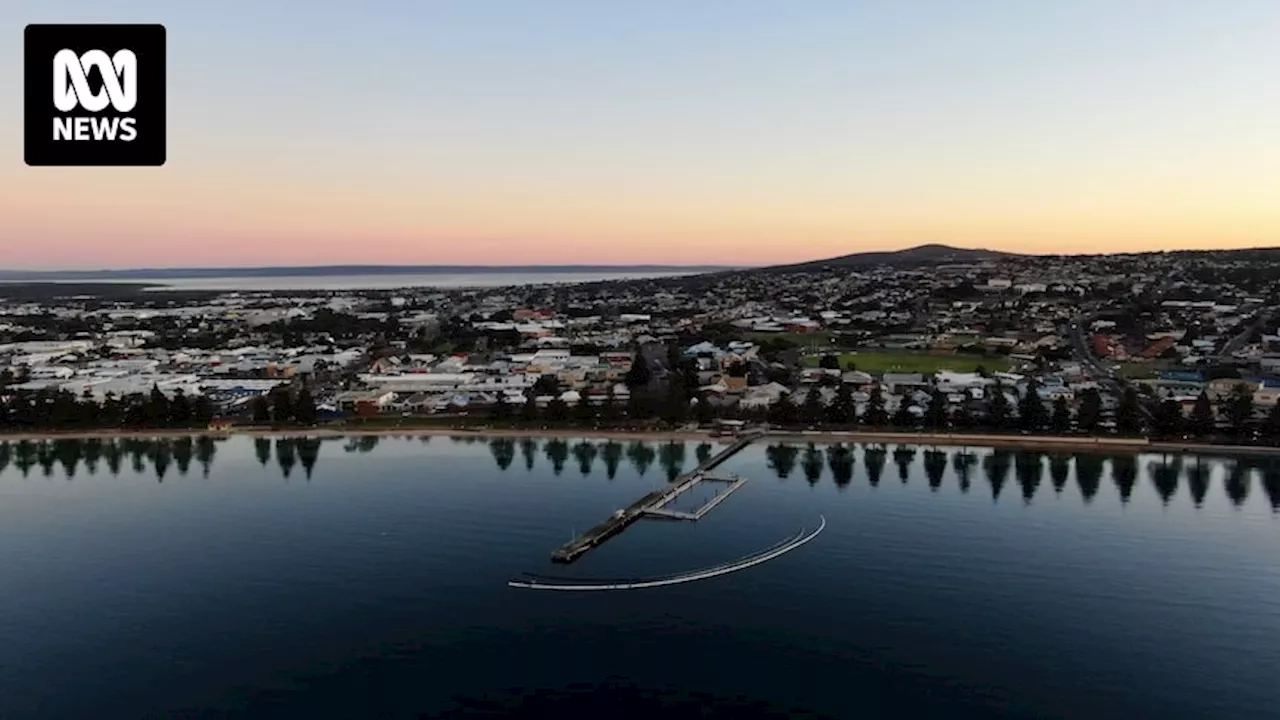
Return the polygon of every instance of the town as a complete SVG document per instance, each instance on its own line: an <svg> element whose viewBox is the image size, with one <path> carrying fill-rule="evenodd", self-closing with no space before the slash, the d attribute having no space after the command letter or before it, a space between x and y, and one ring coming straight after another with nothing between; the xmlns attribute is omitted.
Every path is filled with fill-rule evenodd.
<svg viewBox="0 0 1280 720"><path fill-rule="evenodd" d="M1138 436L1252 444L1280 443L1280 254L1264 250L1089 256L1024 256L928 246L895 253L859 255L806 265L634 280L492 288L201 292L113 285L0 284L0 432L101 428L400 427L421 423L451 426L617 428L731 427L744 422L799 429L858 428Z"/></svg>

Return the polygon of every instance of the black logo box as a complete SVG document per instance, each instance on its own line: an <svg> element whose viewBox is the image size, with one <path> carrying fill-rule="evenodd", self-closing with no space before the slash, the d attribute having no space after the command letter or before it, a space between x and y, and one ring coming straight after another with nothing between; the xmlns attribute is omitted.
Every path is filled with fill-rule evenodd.
<svg viewBox="0 0 1280 720"><path fill-rule="evenodd" d="M166 30L162 24L32 24L26 26L24 37L24 152L26 164L32 166L161 166L166 160ZM137 104L129 113L118 113L110 106L95 114L79 108L67 113L59 112L53 102L53 58L62 49L70 49L80 55L90 50L102 50L109 56L122 49L129 49L137 56ZM132 117L137 135L132 141L115 140L87 141L53 140L53 127L55 117Z"/></svg>

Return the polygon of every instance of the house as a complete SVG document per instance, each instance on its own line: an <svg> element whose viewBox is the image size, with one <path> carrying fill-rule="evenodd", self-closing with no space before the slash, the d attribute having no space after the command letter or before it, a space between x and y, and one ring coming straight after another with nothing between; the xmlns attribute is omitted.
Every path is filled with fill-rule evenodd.
<svg viewBox="0 0 1280 720"><path fill-rule="evenodd" d="M1273 407L1280 402L1280 387L1265 385L1265 384L1257 387L1253 392L1253 404L1257 406L1268 407Z"/></svg>
<svg viewBox="0 0 1280 720"><path fill-rule="evenodd" d="M1091 343L1094 355L1101 358L1120 357L1122 354L1121 346L1115 337L1108 335L1096 334L1091 337Z"/></svg>
<svg viewBox="0 0 1280 720"><path fill-rule="evenodd" d="M815 332L822 328L820 323L804 318L785 321L782 325L783 329L787 332L801 334Z"/></svg>
<svg viewBox="0 0 1280 720"><path fill-rule="evenodd" d="M869 385L874 382L874 377L867 372L853 370L844 372L841 376L841 383L858 387L863 387Z"/></svg>
<svg viewBox="0 0 1280 720"><path fill-rule="evenodd" d="M835 390L831 388L820 388L815 386L811 386L795 391L792 395L792 401L798 405L809 402L810 393L816 393L820 404L824 406L831 404L835 396Z"/></svg>
<svg viewBox="0 0 1280 720"><path fill-rule="evenodd" d="M882 381L890 394L897 395L916 389L927 389L930 385L922 373L884 373Z"/></svg>
<svg viewBox="0 0 1280 720"><path fill-rule="evenodd" d="M806 368L800 372L800 382L805 383L816 383L821 381L826 378L838 381L841 377L841 373L839 369L821 368Z"/></svg>
<svg viewBox="0 0 1280 720"><path fill-rule="evenodd" d="M1213 400L1217 401L1234 395L1237 389L1243 385L1248 392L1253 392L1258 386L1257 382L1250 381L1239 378L1217 378L1208 382L1205 388L1206 393Z"/></svg>
<svg viewBox="0 0 1280 720"><path fill-rule="evenodd" d="M394 374L400 372L401 362L397 357L388 356L380 358L374 361L369 368L368 373L374 375Z"/></svg>
<svg viewBox="0 0 1280 720"><path fill-rule="evenodd" d="M1155 359L1160 357L1166 352L1175 346L1176 340L1172 337L1165 336L1161 338L1141 351L1139 357L1143 359Z"/></svg>
<svg viewBox="0 0 1280 720"><path fill-rule="evenodd" d="M415 393L397 393L394 401L389 405L389 409L400 412L414 413L414 414L429 411L431 396L426 393L420 392Z"/></svg>
<svg viewBox="0 0 1280 720"><path fill-rule="evenodd" d="M729 419L715 419L713 422L713 436L735 436L742 432L746 426L746 421Z"/></svg>
<svg viewBox="0 0 1280 720"><path fill-rule="evenodd" d="M745 390L739 403L740 407L747 409L757 409L766 408L776 403L785 394L789 394L790 390L784 386L774 382L765 385L750 387Z"/></svg>
<svg viewBox="0 0 1280 720"><path fill-rule="evenodd" d="M934 379L936 387L944 393L959 393L964 392L971 388L982 387L992 382L977 373L965 373L942 370L935 374Z"/></svg>
<svg viewBox="0 0 1280 720"><path fill-rule="evenodd" d="M388 409L396 398L396 392L385 390L378 391L349 391L340 393L335 397L334 405L344 412L353 412L361 416L375 415Z"/></svg>
<svg viewBox="0 0 1280 720"><path fill-rule="evenodd" d="M1070 402L1074 400L1074 392L1065 385L1049 385L1038 388L1037 393L1042 401L1055 402L1060 399Z"/></svg>

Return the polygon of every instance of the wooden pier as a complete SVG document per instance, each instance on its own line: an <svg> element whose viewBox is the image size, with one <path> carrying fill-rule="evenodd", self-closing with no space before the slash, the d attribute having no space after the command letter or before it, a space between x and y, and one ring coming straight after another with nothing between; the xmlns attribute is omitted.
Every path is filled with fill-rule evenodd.
<svg viewBox="0 0 1280 720"><path fill-rule="evenodd" d="M616 511L613 516L591 528L552 553L552 562L571 563L593 548L601 544L644 516L663 517L671 519L698 520L745 482L745 478L710 476L710 471L746 447L764 434L754 433L745 436L707 460L692 471L679 477L672 483L665 487L647 494L627 507ZM665 510L665 506L681 494L703 481L731 482L730 486L716 495L706 504L693 513L679 513L675 511Z"/></svg>

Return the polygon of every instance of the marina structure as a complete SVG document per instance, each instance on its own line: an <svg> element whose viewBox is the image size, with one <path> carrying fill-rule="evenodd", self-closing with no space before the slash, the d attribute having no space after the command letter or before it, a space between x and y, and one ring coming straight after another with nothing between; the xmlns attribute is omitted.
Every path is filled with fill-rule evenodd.
<svg viewBox="0 0 1280 720"><path fill-rule="evenodd" d="M625 508L617 510L610 518L592 527L568 543L553 552L551 561L559 563L571 563L645 516L677 520L698 520L744 483L746 479L735 476L717 476L710 474L712 470L762 436L762 433L752 433L742 437L720 452L709 458L692 471L679 477L672 483L665 487L647 494ZM668 505L682 494L702 482L724 482L729 484L726 489L718 493L704 506L693 512L678 512L667 509Z"/></svg>

